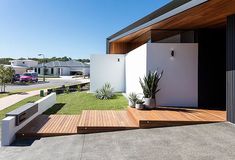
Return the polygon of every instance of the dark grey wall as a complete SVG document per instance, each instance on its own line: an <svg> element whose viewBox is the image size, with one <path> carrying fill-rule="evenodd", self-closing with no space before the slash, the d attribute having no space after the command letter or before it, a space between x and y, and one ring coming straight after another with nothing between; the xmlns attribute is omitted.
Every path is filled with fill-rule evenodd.
<svg viewBox="0 0 235 160"><path fill-rule="evenodd" d="M199 44L198 75L198 101L199 107L205 108L216 109L226 109L226 29L201 29L196 31L195 32L195 41Z"/></svg>
<svg viewBox="0 0 235 160"><path fill-rule="evenodd" d="M195 32L193 31L184 31L186 32L181 32L181 43L194 43L195 39Z"/></svg>
<svg viewBox="0 0 235 160"><path fill-rule="evenodd" d="M230 15L227 19L227 43L226 70L226 98L227 120L233 123L235 123L235 15L231 16Z"/></svg>

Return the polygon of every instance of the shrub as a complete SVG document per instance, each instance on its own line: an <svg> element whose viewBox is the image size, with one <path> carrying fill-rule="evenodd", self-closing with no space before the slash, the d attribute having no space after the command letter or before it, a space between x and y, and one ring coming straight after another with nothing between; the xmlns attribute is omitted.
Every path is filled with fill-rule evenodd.
<svg viewBox="0 0 235 160"><path fill-rule="evenodd" d="M65 93L68 94L69 94L70 90L69 87L65 87Z"/></svg>
<svg viewBox="0 0 235 160"><path fill-rule="evenodd" d="M159 74L159 72L155 71L156 72L149 72L148 75L143 78L143 81L140 77L139 81L141 86L143 90L144 97L147 98L151 98L155 99L155 97L156 93L160 91L160 89L158 89L158 84L162 76L163 72L162 70Z"/></svg>
<svg viewBox="0 0 235 160"><path fill-rule="evenodd" d="M96 98L104 100L102 99L110 99L114 96L113 89L109 83L105 83L103 87L102 88L97 90L96 93Z"/></svg>
<svg viewBox="0 0 235 160"><path fill-rule="evenodd" d="M82 89L80 85L77 86L77 90L78 92L82 91Z"/></svg>
<svg viewBox="0 0 235 160"><path fill-rule="evenodd" d="M136 103L136 102L138 99L138 97L136 93L133 92L129 94L128 98L130 102L129 106L130 105L134 107Z"/></svg>

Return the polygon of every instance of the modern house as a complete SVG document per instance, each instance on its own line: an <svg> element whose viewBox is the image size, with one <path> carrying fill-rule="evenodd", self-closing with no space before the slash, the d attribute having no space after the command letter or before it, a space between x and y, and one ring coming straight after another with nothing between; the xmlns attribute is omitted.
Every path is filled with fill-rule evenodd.
<svg viewBox="0 0 235 160"><path fill-rule="evenodd" d="M80 62L73 60L69 61L64 61L66 62L60 61L55 61L43 64L41 64L37 65L34 69L38 74L43 75L43 69L45 66L45 74L48 75L61 76L78 75L89 75L90 71L90 65L85 63Z"/></svg>
<svg viewBox="0 0 235 160"><path fill-rule="evenodd" d="M33 68L38 65L38 62L33 60L13 60L9 62L11 63L11 65L7 65L5 66L12 67L14 69L16 74L22 74L28 70L32 69Z"/></svg>
<svg viewBox="0 0 235 160"><path fill-rule="evenodd" d="M107 38L107 55L91 55L91 91L94 91L108 81L113 86L116 91L141 93L142 91L138 80L149 72L147 71L164 70L164 74L161 80L160 85L161 90L156 98L157 102L161 105L170 106L181 106L204 107L213 109L218 108L227 109L227 120L231 122L235 123L235 62L235 1L231 0L174 0L166 5L114 34Z"/></svg>

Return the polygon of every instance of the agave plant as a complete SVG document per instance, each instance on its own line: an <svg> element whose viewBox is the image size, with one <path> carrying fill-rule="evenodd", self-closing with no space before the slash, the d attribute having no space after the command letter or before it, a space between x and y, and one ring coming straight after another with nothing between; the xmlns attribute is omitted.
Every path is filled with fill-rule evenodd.
<svg viewBox="0 0 235 160"><path fill-rule="evenodd" d="M145 98L150 98L155 99L155 97L156 93L160 91L160 89L158 89L158 84L163 74L163 71L160 72L160 73L157 71L153 72L149 72L148 75L143 78L143 79L142 81L141 77L139 81L143 90L143 93Z"/></svg>
<svg viewBox="0 0 235 160"><path fill-rule="evenodd" d="M113 89L110 84L111 83L105 83L103 87L100 89L96 91L96 97L99 99L110 99L114 96Z"/></svg>
<svg viewBox="0 0 235 160"><path fill-rule="evenodd" d="M129 106L134 107L136 103L136 102L138 99L138 95L135 93L133 92L129 94L128 98L130 103L129 102Z"/></svg>

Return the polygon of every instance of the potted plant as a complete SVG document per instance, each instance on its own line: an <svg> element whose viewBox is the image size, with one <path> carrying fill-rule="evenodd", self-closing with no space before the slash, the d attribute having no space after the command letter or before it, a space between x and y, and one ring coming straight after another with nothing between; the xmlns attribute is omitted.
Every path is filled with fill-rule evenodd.
<svg viewBox="0 0 235 160"><path fill-rule="evenodd" d="M138 100L137 94L133 92L131 93L130 93L128 97L129 101L129 106L133 108L135 108L136 101Z"/></svg>
<svg viewBox="0 0 235 160"><path fill-rule="evenodd" d="M135 106L136 109L140 110L144 109L144 101L141 99L137 99Z"/></svg>
<svg viewBox="0 0 235 160"><path fill-rule="evenodd" d="M139 82L143 90L144 97L145 103L146 108L148 109L152 109L156 107L156 102L155 98L156 94L157 93L161 90L159 89L158 88L158 84L162 76L163 72L163 71L160 73L157 71L153 72L149 72L148 75L143 78L143 80L140 78Z"/></svg>

